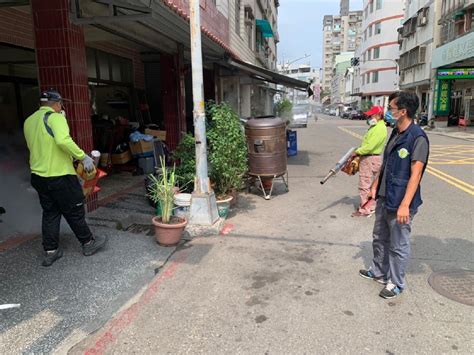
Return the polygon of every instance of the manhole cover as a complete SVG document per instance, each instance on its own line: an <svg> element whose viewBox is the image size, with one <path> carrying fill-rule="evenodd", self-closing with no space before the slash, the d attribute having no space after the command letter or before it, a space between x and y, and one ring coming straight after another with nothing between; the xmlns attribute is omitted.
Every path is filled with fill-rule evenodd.
<svg viewBox="0 0 474 355"><path fill-rule="evenodd" d="M152 235L152 226L144 224L131 224L130 226L124 230L135 234L141 234Z"/></svg>
<svg viewBox="0 0 474 355"><path fill-rule="evenodd" d="M454 301L467 305L474 306L474 271L464 270L447 270L445 271L433 272L427 281L434 290L443 296Z"/></svg>

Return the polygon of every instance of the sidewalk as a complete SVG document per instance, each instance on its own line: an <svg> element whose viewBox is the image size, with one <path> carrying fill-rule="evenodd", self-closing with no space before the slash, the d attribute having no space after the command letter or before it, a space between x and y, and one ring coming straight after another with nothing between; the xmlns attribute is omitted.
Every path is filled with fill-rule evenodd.
<svg viewBox="0 0 474 355"><path fill-rule="evenodd" d="M447 217L444 210L442 219L434 207L427 206L419 215L412 242L413 256L408 275L408 289L398 298L388 301L377 296L383 286L358 276L358 270L369 265L371 258L371 233L374 218L350 218L358 202L356 178L340 175L321 186L319 182L355 139L335 128L342 123L328 120L298 131L299 154L289 160L290 178L290 193L285 193L283 185L278 185L272 199L267 201L257 194L240 194L238 208L227 222L227 234L193 240L175 254L150 284L101 329L70 349L66 347L60 348L60 353L79 354L183 354L188 353L225 354L297 354L372 353L376 354L431 353L471 353L474 348L472 337L473 313L470 307L447 299L433 291L427 280L432 271L447 268L468 269L472 267L472 241L443 233L438 221ZM459 228L468 228L469 216L459 216Z"/></svg>
<svg viewBox="0 0 474 355"><path fill-rule="evenodd" d="M61 230L61 245L64 250L64 256L49 268L41 267L42 249L39 231L25 239L12 238L9 245L1 244L4 248L0 252L2 266L0 284L0 304L19 303L20 307L0 311L2 319L0 323L0 354L29 353L50 353L58 347L70 347L103 325L141 289L150 282L158 271L175 251L177 248L164 248L157 245L151 232L150 219L154 212L145 199L143 177L121 176L117 175L110 178L116 182L105 187L103 195L108 196L99 201L101 207L86 217L94 233L108 236L108 245L92 257L84 257L81 252L80 245L67 227Z"/></svg>
<svg viewBox="0 0 474 355"><path fill-rule="evenodd" d="M468 126L466 127L437 127L433 129L425 128L425 132L428 134L433 134L450 137L452 138L461 139L469 141L474 142L474 126Z"/></svg>

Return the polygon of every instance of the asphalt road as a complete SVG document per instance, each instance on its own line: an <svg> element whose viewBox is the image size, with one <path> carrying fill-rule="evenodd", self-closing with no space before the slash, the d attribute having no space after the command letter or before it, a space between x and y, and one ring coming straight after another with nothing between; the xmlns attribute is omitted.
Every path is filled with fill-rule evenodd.
<svg viewBox="0 0 474 355"><path fill-rule="evenodd" d="M358 202L357 178L340 174L322 186L319 181L345 152L349 147L358 145L367 127L364 122L356 122L321 116L321 119L298 131L299 154L289 160L290 192L286 193L282 184L278 184L272 200L266 201L257 193L240 195L238 204L227 223L225 235L195 239L175 254L148 287L98 332L88 337L71 349L70 354L114 353L181 354L188 353L229 354L340 354L344 353L397 354L470 354L474 352L472 333L474 319L472 307L451 300L434 291L427 281L432 272L443 270L473 270L473 165L432 165L437 169L427 173L422 182L424 204L415 218L412 237L412 256L407 277L408 287L400 297L389 301L381 299L378 295L382 285L358 277L358 270L370 264L373 218L350 218ZM444 154L455 146L468 152L473 143L445 137L430 136L432 145ZM460 157L456 150L452 160L473 161L466 157ZM472 283L467 292L472 296ZM59 352L70 350L64 346Z"/></svg>

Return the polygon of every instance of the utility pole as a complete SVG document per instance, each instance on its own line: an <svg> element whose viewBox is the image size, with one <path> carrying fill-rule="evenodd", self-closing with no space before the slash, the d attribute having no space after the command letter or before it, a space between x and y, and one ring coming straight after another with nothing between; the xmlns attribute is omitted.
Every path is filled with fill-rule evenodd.
<svg viewBox="0 0 474 355"><path fill-rule="evenodd" d="M191 57L192 61L193 109L193 113L195 136L196 172L194 190L192 194L189 223L195 225L213 225L218 219L217 205L215 195L211 188L208 175L207 148L205 116L203 77L203 68L201 38L200 9L200 0L190 0L189 4L190 8Z"/></svg>

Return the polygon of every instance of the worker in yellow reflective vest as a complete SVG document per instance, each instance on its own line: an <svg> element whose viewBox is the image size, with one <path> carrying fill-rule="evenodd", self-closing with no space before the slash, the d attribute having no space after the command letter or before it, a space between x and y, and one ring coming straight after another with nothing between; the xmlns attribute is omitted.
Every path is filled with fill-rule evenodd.
<svg viewBox="0 0 474 355"><path fill-rule="evenodd" d="M63 109L63 99L57 91L50 90L42 93L40 99L40 109L27 118L24 124L24 133L30 154L31 183L38 193L43 212L42 223L42 238L45 255L42 266L50 266L64 254L59 245L60 222L63 215L82 246L82 251L85 256L89 256L93 254L105 245L107 240L105 236L93 236L85 220L84 196L73 165L73 160L81 161L86 171L93 171L95 162L71 139L69 128L65 115L61 113Z"/></svg>

